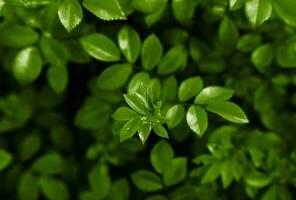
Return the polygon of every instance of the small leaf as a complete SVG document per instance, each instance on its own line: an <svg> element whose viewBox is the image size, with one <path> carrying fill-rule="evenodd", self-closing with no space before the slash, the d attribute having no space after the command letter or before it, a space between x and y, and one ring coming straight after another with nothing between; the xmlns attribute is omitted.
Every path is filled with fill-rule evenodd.
<svg viewBox="0 0 296 200"><path fill-rule="evenodd" d="M157 73L160 75L164 75L169 74L175 72L179 69L185 67L187 63L187 52L183 45L178 45L169 49L168 51L163 57L160 62L158 66Z"/></svg>
<svg viewBox="0 0 296 200"><path fill-rule="evenodd" d="M130 138L134 136L138 129L139 125L139 119L137 118L129 120L120 130L120 134L119 132L120 138L120 142L121 142Z"/></svg>
<svg viewBox="0 0 296 200"><path fill-rule="evenodd" d="M240 8L245 4L246 0L229 0L229 9L232 11L236 10Z"/></svg>
<svg viewBox="0 0 296 200"><path fill-rule="evenodd" d="M271 16L272 10L272 4L271 0L249 0L251 1L247 1L245 6L245 10L247 17L253 26L255 26L255 27L262 24L264 22Z"/></svg>
<svg viewBox="0 0 296 200"><path fill-rule="evenodd" d="M157 123L158 124L153 124L153 130L155 133L157 135L164 138L169 138L167 130L162 125Z"/></svg>
<svg viewBox="0 0 296 200"><path fill-rule="evenodd" d="M147 114L148 105L145 98L141 95L138 93L134 93L136 94L132 94L128 95L124 94L124 98L127 104L134 110L140 114L145 115Z"/></svg>
<svg viewBox="0 0 296 200"><path fill-rule="evenodd" d="M167 1L168 0L133 0L133 7L137 10L141 12L149 14L150 13L152 13L162 8L166 5Z"/></svg>
<svg viewBox="0 0 296 200"><path fill-rule="evenodd" d="M141 48L141 40L139 34L131 27L127 25L120 29L120 30L118 34L118 40L119 46L122 52L126 59L129 63L134 63L137 61Z"/></svg>
<svg viewBox="0 0 296 200"><path fill-rule="evenodd" d="M184 102L189 100L195 96L201 90L203 86L203 82L201 78L198 76L196 77L192 77L184 80L180 85L178 91L178 97L179 101L180 101Z"/></svg>
<svg viewBox="0 0 296 200"><path fill-rule="evenodd" d="M85 51L92 57L98 60L106 62L114 62L119 60L120 58L120 52L118 48L112 40L103 34L98 33L95 33L88 35L81 38L80 41ZM99 2L106 2L104 1L96 1Z"/></svg>
<svg viewBox="0 0 296 200"><path fill-rule="evenodd" d="M163 188L161 180L159 176L152 172L147 170L139 170L141 171L134 172L131 176L132 180L136 187L137 187L141 190L149 192L152 192L160 190Z"/></svg>
<svg viewBox="0 0 296 200"><path fill-rule="evenodd" d="M27 135L21 142L19 146L19 156L22 161L24 161L28 160L34 156L37 153L41 146L41 138L36 134L30 134L32 135Z"/></svg>
<svg viewBox="0 0 296 200"><path fill-rule="evenodd" d="M196 97L194 101L195 104L201 104L199 105L207 104L213 102L224 101L229 99L233 96L234 92L233 90L226 88L218 86L211 86L204 88Z"/></svg>
<svg viewBox="0 0 296 200"><path fill-rule="evenodd" d="M236 47L239 50L243 52L247 52L251 51L255 48L261 43L262 39L261 35L255 34L246 34L242 36L241 36L238 41Z"/></svg>
<svg viewBox="0 0 296 200"><path fill-rule="evenodd" d="M102 164L95 166L90 172L88 176L88 180L91 188L95 195L98 199L102 199L106 198L110 190L111 184L110 176L109 173L108 168L106 165Z"/></svg>
<svg viewBox="0 0 296 200"><path fill-rule="evenodd" d="M255 172L257 173L250 174L245 177L245 180L246 184L247 184L255 188L263 188L269 185L272 181L272 177L268 176L265 175L260 172Z"/></svg>
<svg viewBox="0 0 296 200"><path fill-rule="evenodd" d="M12 161L12 155L6 151L2 149L0 149L0 172L6 168Z"/></svg>
<svg viewBox="0 0 296 200"><path fill-rule="evenodd" d="M227 188L231 184L233 180L232 163L230 161L226 161L222 164L221 169L221 178L223 186L223 188Z"/></svg>
<svg viewBox="0 0 296 200"><path fill-rule="evenodd" d="M220 174L221 168L221 163L217 163L213 165L206 171L206 172L203 177L201 182L204 183L209 183L213 182L217 179Z"/></svg>
<svg viewBox="0 0 296 200"><path fill-rule="evenodd" d="M66 89L68 82L68 71L66 67L67 66L57 66L51 65L47 72L47 79L51 88L57 93L61 93Z"/></svg>
<svg viewBox="0 0 296 200"><path fill-rule="evenodd" d="M129 108L125 107L121 107L119 108L114 112L112 116L113 118L114 119L120 121L127 121L132 119L140 117L139 116L139 114L138 114L134 111Z"/></svg>
<svg viewBox="0 0 296 200"><path fill-rule="evenodd" d="M224 102L215 102L211 103L206 106L206 110L207 110L216 114L232 122L237 123L247 123L249 122L243 110L236 104L231 102L226 101Z"/></svg>
<svg viewBox="0 0 296 200"><path fill-rule="evenodd" d="M185 115L185 111L184 106L178 104L173 106L167 111L166 116L167 124L169 128L173 128L180 124L183 119L184 119Z"/></svg>
<svg viewBox="0 0 296 200"><path fill-rule="evenodd" d="M276 60L278 64L282 67L289 68L295 68L296 66L296 52L294 48L294 45L290 44L285 44L287 45L282 45L277 47L276 52Z"/></svg>
<svg viewBox="0 0 296 200"><path fill-rule="evenodd" d="M38 180L40 187L43 194L48 200L68 200L70 195L66 185L61 181L53 178L45 177L46 176L42 177Z"/></svg>
<svg viewBox="0 0 296 200"><path fill-rule="evenodd" d="M96 0L84 0L83 2L83 6L97 17L103 20L108 20L106 21L113 20L117 20L126 19L125 13L123 11L120 5L117 0L100 1Z"/></svg>
<svg viewBox="0 0 296 200"><path fill-rule="evenodd" d="M129 81L128 90L128 94L133 94L138 93L142 95L145 95L145 88L143 88L143 85L148 85L150 81L150 77L148 73L144 72L140 72L136 74L135 74L131 80Z"/></svg>
<svg viewBox="0 0 296 200"><path fill-rule="evenodd" d="M276 12L279 16L280 17L284 20L284 22L292 26L296 27L296 14L295 9L296 5L296 1L292 0L273 0L273 6Z"/></svg>
<svg viewBox="0 0 296 200"><path fill-rule="evenodd" d="M163 53L163 47L159 39L155 34L152 34L148 36L144 41L141 52L141 61L144 69L149 70L153 69L160 61L162 57Z"/></svg>
<svg viewBox="0 0 296 200"><path fill-rule="evenodd" d="M42 69L42 59L39 50L35 47L27 47L19 52L16 56L13 65L13 72L16 79L22 84L28 84L32 82L39 77L40 74Z"/></svg>
<svg viewBox="0 0 296 200"><path fill-rule="evenodd" d="M59 19L68 32L69 32L73 29L81 22L83 15L82 7L81 7L80 3L76 0L64 0L60 6L58 10Z"/></svg>
<svg viewBox="0 0 296 200"><path fill-rule="evenodd" d="M187 158L186 158L181 157L181 158L174 158L171 164L164 172L164 177L163 175L164 182L166 186L170 186L175 185L179 183L185 179L187 175Z"/></svg>
<svg viewBox="0 0 296 200"><path fill-rule="evenodd" d="M227 16L225 16L221 22L220 26L219 27L219 38L222 43L226 45L230 46L235 44L239 36L239 35L238 31L235 25L231 19Z"/></svg>
<svg viewBox="0 0 296 200"><path fill-rule="evenodd" d="M261 70L265 68L272 63L272 62L274 55L274 50L272 45L268 44L265 44L258 47L252 52L251 59L252 62L258 70Z"/></svg>
<svg viewBox="0 0 296 200"><path fill-rule="evenodd" d="M184 24L188 23L193 17L195 9L195 6L196 4L194 0L173 0L172 3L172 8L173 14L175 18L179 23Z"/></svg>
<svg viewBox="0 0 296 200"><path fill-rule="evenodd" d="M114 90L118 89L124 85L132 72L132 66L129 64L116 64L106 68L103 72L102 71L97 79L97 83L100 89L110 90Z"/></svg>
<svg viewBox="0 0 296 200"><path fill-rule="evenodd" d="M39 194L38 186L37 181L34 175L30 172L25 172L20 178L18 188L18 199L21 200L38 200Z"/></svg>
<svg viewBox="0 0 296 200"><path fill-rule="evenodd" d="M186 117L187 123L191 130L197 134L200 138L203 135L207 128L208 124L208 119L206 111L202 108L203 107L193 105L191 106L190 106L187 112Z"/></svg>
<svg viewBox="0 0 296 200"><path fill-rule="evenodd" d="M166 169L170 167L174 156L174 152L172 148L166 141L162 140L153 146L153 147L150 154L150 161L153 167L158 173L163 174L166 170Z"/></svg>
<svg viewBox="0 0 296 200"><path fill-rule="evenodd" d="M129 199L130 195L130 190L131 190L129 185L130 185L128 180L124 178L121 178L112 183L112 185L111 189L109 193L109 200L125 200ZM89 200L91 199L86 199Z"/></svg>
<svg viewBox="0 0 296 200"><path fill-rule="evenodd" d="M149 136L152 129L151 123L147 122L143 120L142 119L139 123L138 132L138 134L143 144L145 143Z"/></svg>
<svg viewBox="0 0 296 200"><path fill-rule="evenodd" d="M57 174L62 172L64 168L64 164L63 159L58 153L48 153L43 155L36 160L34 162L32 165L32 169L36 171L37 172L44 174Z"/></svg>
<svg viewBox="0 0 296 200"><path fill-rule="evenodd" d="M36 42L37 42L39 38L39 34L32 28L28 26L26 26L15 24L11 24L13 25L6 26L6 27L1 29L0 32L0 44L11 48L20 48L32 45ZM0 5L2 3L1 1ZM0 9L1 11L1 7Z"/></svg>

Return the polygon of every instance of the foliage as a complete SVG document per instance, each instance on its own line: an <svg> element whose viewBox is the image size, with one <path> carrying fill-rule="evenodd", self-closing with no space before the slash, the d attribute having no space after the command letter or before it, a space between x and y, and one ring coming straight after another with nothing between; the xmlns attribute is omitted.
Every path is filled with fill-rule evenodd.
<svg viewBox="0 0 296 200"><path fill-rule="evenodd" d="M235 199L290 200L295 199L296 175L296 151L295 147L296 111L296 0L0 0L0 199L36 200L40 199L57 200L126 200L130 199L163 200L212 200Z"/></svg>

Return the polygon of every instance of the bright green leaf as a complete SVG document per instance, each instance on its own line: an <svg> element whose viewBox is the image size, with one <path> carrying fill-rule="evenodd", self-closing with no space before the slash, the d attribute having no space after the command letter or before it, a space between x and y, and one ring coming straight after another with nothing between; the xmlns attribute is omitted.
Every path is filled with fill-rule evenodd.
<svg viewBox="0 0 296 200"><path fill-rule="evenodd" d="M83 15L82 8L78 0L64 0L60 6L58 10L59 19L68 32L69 32L73 29L81 22Z"/></svg>
<svg viewBox="0 0 296 200"><path fill-rule="evenodd" d="M295 27L296 27L296 14L295 9L296 5L296 1L292 0L273 0L273 6L276 12L286 23Z"/></svg>
<svg viewBox="0 0 296 200"><path fill-rule="evenodd" d="M68 71L66 66L57 66L51 65L47 72L47 79L51 88L57 93L61 93L66 89L68 82Z"/></svg>
<svg viewBox="0 0 296 200"><path fill-rule="evenodd" d="M141 40L139 34L131 27L127 25L120 29L120 30L118 34L118 40L119 46L122 52L126 59L129 63L134 63L137 61L141 48Z"/></svg>
<svg viewBox="0 0 296 200"><path fill-rule="evenodd" d="M106 62L114 62L119 60L120 58L120 52L118 48L114 42L109 38L103 34L99 33L94 33L89 35L88 35L81 38L80 41L85 51L92 57L98 60Z"/></svg>
<svg viewBox="0 0 296 200"><path fill-rule="evenodd" d="M270 0L251 0L246 2L245 9L246 15L250 22L253 26L257 26L260 25L267 20L271 16L272 10L272 1Z"/></svg>
<svg viewBox="0 0 296 200"><path fill-rule="evenodd" d="M169 138L168 133L164 126L161 126L163 125L156 123L158 124L153 124L153 130L155 133L157 135L163 138Z"/></svg>
<svg viewBox="0 0 296 200"><path fill-rule="evenodd" d="M120 130L119 137L120 135L120 140L121 142L130 138L133 137L138 130L139 124L139 119L137 118L129 120L126 124L125 122L125 124Z"/></svg>
<svg viewBox="0 0 296 200"><path fill-rule="evenodd" d="M49 200L68 200L70 196L69 192L65 183L57 179L47 177L43 176L45 177L41 177L38 182L40 186L42 192L45 197Z"/></svg>
<svg viewBox="0 0 296 200"><path fill-rule="evenodd" d="M190 106L187 112L186 117L187 123L191 130L197 134L200 138L203 135L206 130L208 126L208 117L206 112L202 107L193 105L191 106Z"/></svg>
<svg viewBox="0 0 296 200"><path fill-rule="evenodd" d="M132 119L135 118L139 117L139 114L129 108L125 107L121 107L119 108L114 112L112 116L115 120L122 121L127 121Z"/></svg>
<svg viewBox="0 0 296 200"><path fill-rule="evenodd" d="M173 0L172 3L172 8L173 14L175 18L178 22L182 24L185 23L185 24L189 22L193 17L195 9L195 5L196 5L194 0Z"/></svg>
<svg viewBox="0 0 296 200"><path fill-rule="evenodd" d="M265 44L258 47L252 52L251 59L252 62L258 70L262 70L263 69L272 63L272 62L274 55L274 50L272 45L268 44Z"/></svg>
<svg viewBox="0 0 296 200"><path fill-rule="evenodd" d="M234 92L233 90L224 87L218 86L210 86L203 89L202 90L196 97L194 101L195 104L199 104L201 105L210 103L215 102L228 100L229 99L233 96Z"/></svg>
<svg viewBox="0 0 296 200"><path fill-rule="evenodd" d="M184 106L178 104L176 105L175 105L170 108L169 109L166 114L166 118L167 122L169 128L173 128L180 124L183 119L184 119L185 115L185 111Z"/></svg>
<svg viewBox="0 0 296 200"><path fill-rule="evenodd" d="M178 90L178 97L179 101L180 101L184 102L189 100L194 97L194 96L198 94L202 88L203 87L203 83L202 79L198 76L197 77L193 77L186 79L183 81L181 83Z"/></svg>
<svg viewBox="0 0 296 200"><path fill-rule="evenodd" d="M159 39L155 34L152 34L148 36L144 41L141 52L141 59L142 65L144 69L149 70L153 69L160 61L162 57L163 53L163 47Z"/></svg>
<svg viewBox="0 0 296 200"><path fill-rule="evenodd" d="M137 10L144 13L152 13L162 8L167 2L167 0L133 0L133 7Z"/></svg>

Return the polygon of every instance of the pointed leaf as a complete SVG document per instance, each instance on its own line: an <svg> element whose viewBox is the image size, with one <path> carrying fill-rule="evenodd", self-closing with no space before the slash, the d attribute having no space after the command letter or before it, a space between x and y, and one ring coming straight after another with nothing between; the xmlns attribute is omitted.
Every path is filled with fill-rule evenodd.
<svg viewBox="0 0 296 200"><path fill-rule="evenodd" d="M129 108L125 107L121 107L119 108L114 112L112 116L113 118L114 119L120 121L124 121L131 120L131 119L139 117L139 114Z"/></svg>
<svg viewBox="0 0 296 200"><path fill-rule="evenodd" d="M181 84L178 89L178 97L179 101L180 101L184 102L189 100L195 96L201 90L203 86L203 82L201 78L198 76L196 77L192 77L184 80Z"/></svg>
<svg viewBox="0 0 296 200"><path fill-rule="evenodd" d="M179 183L185 179L187 175L187 158L180 157L182 158L174 158L171 164L164 172L164 177L163 175L164 182L166 186L171 186Z"/></svg>
<svg viewBox="0 0 296 200"><path fill-rule="evenodd" d="M141 61L144 69L149 70L153 69L160 61L162 57L163 53L163 47L159 39L155 34L152 34L148 36L144 41L141 52Z"/></svg>
<svg viewBox="0 0 296 200"><path fill-rule="evenodd" d="M207 128L208 124L208 119L206 111L201 107L199 106L192 105L188 110L186 116L187 123L191 130L197 134L200 138L203 135Z"/></svg>
<svg viewBox="0 0 296 200"><path fill-rule="evenodd" d="M152 172L147 170L139 170L141 171L134 172L131 176L132 180L135 185L135 186L144 191L151 192L157 191L162 189L163 188L161 180L159 176Z"/></svg>
<svg viewBox="0 0 296 200"><path fill-rule="evenodd" d="M121 129L119 134L120 136L120 142L121 142L130 138L134 136L137 131L139 127L139 119L137 118L133 119L132 119L127 122Z"/></svg>
<svg viewBox="0 0 296 200"><path fill-rule="evenodd" d="M69 32L77 26L81 21L83 16L81 4L76 0L64 0L60 6L58 10L59 19L68 32Z"/></svg>
<svg viewBox="0 0 296 200"><path fill-rule="evenodd" d="M203 89L202 90L196 97L194 101L195 104L202 104L200 105L211 103L211 102L224 101L229 99L233 96L234 92L233 90L226 88L218 86L210 86Z"/></svg>
<svg viewBox="0 0 296 200"><path fill-rule="evenodd" d="M167 122L169 128L173 128L177 126L177 125L181 123L185 116L185 111L184 106L180 105L175 105L170 108L169 109L166 114L166 118Z"/></svg>
<svg viewBox="0 0 296 200"><path fill-rule="evenodd" d="M248 0L245 6L245 10L247 17L252 25L255 26L261 25L264 22L271 16L272 10L272 1L270 0L250 0L249 2Z"/></svg>
<svg viewBox="0 0 296 200"><path fill-rule="evenodd" d="M155 133L157 135L164 138L169 138L167 130L162 125L157 123L158 124L153 124L153 130Z"/></svg>

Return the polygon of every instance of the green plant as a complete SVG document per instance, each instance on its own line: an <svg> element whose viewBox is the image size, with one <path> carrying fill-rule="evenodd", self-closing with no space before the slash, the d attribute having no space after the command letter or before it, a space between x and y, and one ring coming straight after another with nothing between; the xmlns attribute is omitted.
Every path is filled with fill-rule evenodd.
<svg viewBox="0 0 296 200"><path fill-rule="evenodd" d="M164 200L196 200L234 199L291 200L295 198L296 176L295 124L296 118L296 1L288 0L0 0L0 197L7 199L34 200L40 199L57 200L77 199L82 200L126 200L131 199Z"/></svg>

